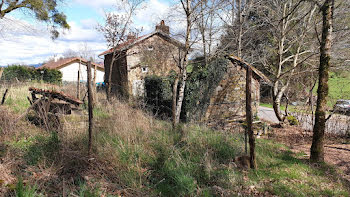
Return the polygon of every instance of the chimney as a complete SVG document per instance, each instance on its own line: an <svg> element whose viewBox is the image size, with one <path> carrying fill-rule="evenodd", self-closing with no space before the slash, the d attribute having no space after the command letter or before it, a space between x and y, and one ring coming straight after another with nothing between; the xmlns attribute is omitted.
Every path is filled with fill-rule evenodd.
<svg viewBox="0 0 350 197"><path fill-rule="evenodd" d="M129 33L127 36L127 40L129 41L130 40L131 41L136 39L136 35L133 33Z"/></svg>
<svg viewBox="0 0 350 197"><path fill-rule="evenodd" d="M170 31L169 30L169 26L166 26L164 20L161 20L160 24L158 25L156 25L156 31L160 31L168 35L169 35Z"/></svg>

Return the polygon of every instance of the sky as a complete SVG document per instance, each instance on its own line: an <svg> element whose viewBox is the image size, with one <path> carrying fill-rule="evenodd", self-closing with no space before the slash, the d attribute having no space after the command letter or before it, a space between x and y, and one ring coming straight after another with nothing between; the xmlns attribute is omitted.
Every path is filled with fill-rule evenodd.
<svg viewBox="0 0 350 197"><path fill-rule="evenodd" d="M60 56L65 52L69 50L78 51L87 47L96 55L106 50L107 46L105 42L102 34L96 31L97 25L104 22L104 12L115 12L114 6L118 0L66 0L63 4L59 6L59 10L64 12L67 16L67 20L71 28L63 32L59 38L55 40L51 40L46 24L41 23L35 20L29 14L22 11L15 11L7 15L5 19L0 19L0 66L16 64L24 64L24 65L41 63L54 56ZM175 5L172 0L146 0L137 12L133 20L136 27L143 29L140 35L148 33L154 30L155 26L162 19L166 19L172 9ZM173 26L170 25L170 31L181 28L181 21ZM103 61L101 58L96 61Z"/></svg>

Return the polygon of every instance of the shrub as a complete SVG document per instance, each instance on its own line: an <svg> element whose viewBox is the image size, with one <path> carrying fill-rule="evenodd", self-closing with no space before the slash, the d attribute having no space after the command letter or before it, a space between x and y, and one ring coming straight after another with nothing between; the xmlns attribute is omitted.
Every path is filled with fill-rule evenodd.
<svg viewBox="0 0 350 197"><path fill-rule="evenodd" d="M288 116L287 119L290 125L298 125L299 123L299 122L295 117L291 115L292 116Z"/></svg>
<svg viewBox="0 0 350 197"><path fill-rule="evenodd" d="M50 83L61 83L62 81L62 73L58 70L44 68L42 69L36 69L33 67L18 65L13 65L11 66L5 67L3 75L3 80L10 81L17 80L22 82L25 81L30 81L35 80L39 81L42 80L45 82Z"/></svg>
<svg viewBox="0 0 350 197"><path fill-rule="evenodd" d="M156 114L161 117L171 117L172 113L172 83L170 79L166 77L153 76L149 76L145 78L145 90L146 94L145 98L145 102L148 108L155 114Z"/></svg>
<svg viewBox="0 0 350 197"><path fill-rule="evenodd" d="M35 72L34 68L25 66L17 65L11 65L13 66L9 66L4 69L3 78L5 80L9 80L7 81L18 79L16 80L23 81L27 81L32 79L35 74Z"/></svg>
<svg viewBox="0 0 350 197"><path fill-rule="evenodd" d="M37 70L36 74L42 74L40 73L44 73L42 75L43 78L41 79L45 82L50 83L61 83L62 81L62 75L61 71L53 69L50 69L44 68L42 69L37 69L36 72ZM40 79L40 75L39 75L39 79Z"/></svg>

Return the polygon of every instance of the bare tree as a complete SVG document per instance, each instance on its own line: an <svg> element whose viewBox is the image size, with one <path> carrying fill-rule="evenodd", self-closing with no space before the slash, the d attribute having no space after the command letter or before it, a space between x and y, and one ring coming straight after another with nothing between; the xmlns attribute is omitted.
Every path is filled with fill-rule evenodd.
<svg viewBox="0 0 350 197"><path fill-rule="evenodd" d="M273 82L273 108L279 121L283 121L285 118L280 110L281 100L289 87L291 79L298 74L296 73L297 68L311 69L306 67L300 67L306 64L304 63L316 54L314 46L314 39L310 38L313 34L312 30L313 20L315 16L316 7L312 5L308 4L301 5L293 0L276 1L274 0L268 4L268 11L272 14L265 19L268 23L272 31L268 32L272 35L272 40L270 44L272 48L267 46L265 50L266 56L260 59L265 69L269 72ZM299 10L293 10L296 5L299 5Z"/></svg>
<svg viewBox="0 0 350 197"><path fill-rule="evenodd" d="M187 74L188 56L192 45L194 44L193 39L191 39L191 36L193 32L193 27L195 23L194 23L198 18L198 16L195 11L198 7L202 5L203 0L180 0L182 11L184 12L186 19L186 30L184 35L185 45L183 51L179 50L180 56L178 64L180 70L179 79L180 86L178 96L176 103L176 108L173 119L173 124L175 125L179 123L182 106L184 98L186 83L187 78ZM176 86L174 86L174 88L173 92L177 92ZM172 100L175 101L176 99Z"/></svg>
<svg viewBox="0 0 350 197"><path fill-rule="evenodd" d="M79 53L78 52L73 50L74 49L69 49L65 50L62 54L62 55L64 58L79 57Z"/></svg>
<svg viewBox="0 0 350 197"><path fill-rule="evenodd" d="M132 17L134 16L137 9L141 4L144 0L129 0L123 2L121 6L118 7L118 10L124 14L106 13L105 16L105 24L103 25L100 24L96 29L101 32L104 36L107 43L108 47L112 48L112 59L109 65L104 65L109 67L109 73L106 80L107 90L107 98L110 102L111 96L111 92L113 84L112 81L112 75L114 63L123 56L123 53L118 50L118 46L123 42L127 40L128 33L134 33L138 30L132 28L132 22L133 24Z"/></svg>

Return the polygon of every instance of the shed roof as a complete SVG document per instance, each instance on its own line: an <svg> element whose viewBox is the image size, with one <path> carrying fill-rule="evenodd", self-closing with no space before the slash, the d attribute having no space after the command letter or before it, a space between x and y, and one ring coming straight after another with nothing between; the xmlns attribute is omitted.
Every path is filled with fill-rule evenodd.
<svg viewBox="0 0 350 197"><path fill-rule="evenodd" d="M69 58L62 58L56 61L52 60L41 66L36 69L40 69L44 68L53 69L57 69L65 66L71 63L77 62L81 62L82 64L86 65L88 61L82 58L78 57L71 57ZM100 64L94 63L92 61L92 66L96 66L100 69L104 70L104 66Z"/></svg>
<svg viewBox="0 0 350 197"><path fill-rule="evenodd" d="M254 74L265 82L269 85L273 84L272 83L269 79L269 78L256 68L243 60L240 58L231 54L232 55L228 55L227 58L232 62L236 62L245 67L250 67Z"/></svg>

